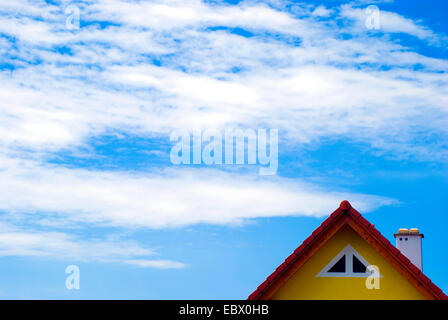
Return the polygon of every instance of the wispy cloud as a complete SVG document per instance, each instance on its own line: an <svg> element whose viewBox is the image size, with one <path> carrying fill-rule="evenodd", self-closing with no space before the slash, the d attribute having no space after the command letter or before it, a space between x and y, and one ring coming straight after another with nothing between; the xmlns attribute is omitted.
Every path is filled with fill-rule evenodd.
<svg viewBox="0 0 448 320"><path fill-rule="evenodd" d="M93 23L74 31L64 29L63 8L52 7L54 20L37 20L38 8L7 14L3 32L15 38L15 42L5 42L5 61L20 67L11 72L5 70L0 76L4 85L0 94L3 102L2 144L37 149L61 149L86 143L86 138L111 130L140 135L156 134L165 135L174 128L241 126L270 126L283 129L289 142L308 142L335 135L341 135L372 144L387 152L410 154L413 149L418 156L445 158L446 149L438 146L432 149L422 145L413 148L416 140L425 132L434 131L446 136L446 73L447 61L423 56L407 48L380 37L369 37L364 26L352 28L360 37L341 39L333 18L323 22L314 19L311 10L301 12L301 17L263 5L207 5L199 1L154 3L113 1L81 4L81 19ZM360 20L366 15L361 9L343 6L340 18ZM208 29L216 26L230 28L239 27L252 31L254 36L248 37L224 30ZM35 23L46 27L34 29L38 34L18 30L24 26ZM103 27L93 21L105 21L116 24ZM265 32L281 33L283 37L273 37ZM33 42L52 38L46 45ZM160 66L153 64L153 59L159 60ZM422 66L420 71L413 70L416 65ZM382 13L386 18L393 13Z"/></svg>
<svg viewBox="0 0 448 320"><path fill-rule="evenodd" d="M81 223L92 223L122 227L143 227L152 228L177 227L200 223L222 224L231 223L240 223L246 219L261 217L294 215L319 216L326 215L337 207L341 199L348 198L359 208L365 211L369 211L380 206L395 203L392 199L347 192L339 192L303 182L297 179L274 177L268 180L246 174L226 173L219 170L187 169L168 169L155 173L141 173L137 175L124 172L98 172L81 169L69 169L40 165L32 161L22 161L13 163L10 159L0 170L0 210L12 211L11 219L22 213L37 214L36 223L41 218L45 225L57 224L61 218L66 224Z"/></svg>
<svg viewBox="0 0 448 320"><path fill-rule="evenodd" d="M67 30L65 8L71 2L65 1L52 6L42 1L13 2L1 0L0 27L1 85L0 92L0 206L5 220L14 223L32 214L36 229L23 237L23 245L19 241L22 230L4 234L4 245L15 239L17 252L31 255L45 252L56 257L65 246L75 253L84 250L65 234L37 231L41 225L53 226L56 230L63 225L88 223L101 226L161 228L183 226L200 223L227 224L260 217L296 215L319 216L327 214L345 197L364 212L395 202L391 199L308 184L303 180L278 177L267 179L217 170L192 170L167 168L149 172L106 171L47 164L50 155L67 150L75 152L81 147L89 147L90 139L111 132L142 138L167 137L173 129L244 127L270 127L279 129L281 144L298 146L336 137L369 144L372 150L394 156L444 162L447 154L447 60L426 56L403 44L391 40L386 33L406 33L427 43L444 43L445 37L420 23L392 12L381 11L381 33L368 32L364 26L365 12L360 6L323 7L297 3L287 7L281 2L258 3L242 2L237 5L196 1L114 1L79 1L81 25L79 30ZM171 262L123 256L122 261L141 266L169 266ZM93 257L103 244L88 244L93 250L81 254ZM60 243L60 247L48 246L51 242Z"/></svg>
<svg viewBox="0 0 448 320"><path fill-rule="evenodd" d="M414 36L422 40L425 40L429 42L436 43L440 36L427 27L411 19L402 16L396 13L383 10L381 10L379 15L380 19L380 28L382 32L393 33L403 33ZM355 21L355 27L358 30L362 30L365 24L366 16L365 8L354 7L349 4L341 6L341 15Z"/></svg>
<svg viewBox="0 0 448 320"><path fill-rule="evenodd" d="M125 263L132 265L134 265L138 267L147 268L171 269L178 269L183 268L187 266L186 264L174 261L168 260L140 260L136 259L138 260L126 260Z"/></svg>
<svg viewBox="0 0 448 320"><path fill-rule="evenodd" d="M60 260L70 262L89 262L118 263L134 265L140 267L168 269L174 268L179 269L188 265L173 260L148 259L147 257L153 257L158 253L153 249L143 247L134 241L122 239L116 237L108 239L86 237L82 237L73 234L61 232L50 232L31 230L2 222L0 225L0 257L10 256L35 257Z"/></svg>

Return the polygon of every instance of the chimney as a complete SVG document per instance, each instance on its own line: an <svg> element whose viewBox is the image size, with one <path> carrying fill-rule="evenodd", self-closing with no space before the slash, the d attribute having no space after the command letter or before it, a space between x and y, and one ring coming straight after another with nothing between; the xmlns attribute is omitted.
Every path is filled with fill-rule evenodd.
<svg viewBox="0 0 448 320"><path fill-rule="evenodd" d="M405 228L400 228L394 236L396 239L396 247L417 267L422 271L422 242L423 234L419 233L419 228L412 228L409 230Z"/></svg>

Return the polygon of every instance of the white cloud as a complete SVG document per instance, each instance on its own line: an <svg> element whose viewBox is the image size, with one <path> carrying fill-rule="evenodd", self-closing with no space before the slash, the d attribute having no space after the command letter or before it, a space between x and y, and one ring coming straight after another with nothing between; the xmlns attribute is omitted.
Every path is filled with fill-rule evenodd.
<svg viewBox="0 0 448 320"><path fill-rule="evenodd" d="M319 5L320 6L316 7L312 13L313 16L326 17L328 17L332 12L332 10L326 8L325 6Z"/></svg>
<svg viewBox="0 0 448 320"><path fill-rule="evenodd" d="M104 0L94 3L86 9L90 10L87 18L93 17L109 21L116 21L128 25L149 28L153 30L168 30L182 28L194 27L219 26L239 27L259 29L266 29L289 33L300 30L301 22L295 19L287 13L277 11L263 4L255 5L228 6L224 5L206 5L201 0L185 1L174 0L155 2L146 2L142 1L130 2Z"/></svg>
<svg viewBox="0 0 448 320"><path fill-rule="evenodd" d="M233 173L225 173L218 170L182 169L161 171L157 174L141 173L137 175L124 172L98 172L80 169L66 169L53 166L43 166L31 161L13 161L2 162L0 173L0 210L13 211L13 218L18 212L27 213L27 219L44 219L45 224L62 218L65 223L91 223L124 227L143 227L152 228L175 227L201 223L223 224L230 223L239 223L247 219L263 217L296 215L315 216L325 216L334 210L343 198L351 200L354 206L365 212L395 202L390 199L360 194L323 189L296 179L276 178L269 180ZM42 212L57 212L57 214L43 215Z"/></svg>
<svg viewBox="0 0 448 320"><path fill-rule="evenodd" d="M187 266L186 264L174 261L168 260L149 260L139 259L136 259L132 260L126 260L125 263L132 265L133 265L144 268L150 267L148 268L170 269L178 269L183 268Z"/></svg>
<svg viewBox="0 0 448 320"><path fill-rule="evenodd" d="M134 242L114 239L82 239L79 237L71 234L60 232L31 230L24 227L18 227L8 223L0 222L0 256L31 256L48 257L62 259L74 259L77 261L116 261L122 259L127 259L135 257L153 255L155 251L140 246Z"/></svg>
<svg viewBox="0 0 448 320"><path fill-rule="evenodd" d="M305 143L317 143L324 138L335 137L368 143L377 151L393 155L445 162L447 151L443 139L431 144L417 142L433 135L446 137L448 132L446 73L448 60L427 57L384 37L371 37L364 28L365 11L348 6L340 9L299 5L289 12L278 6L244 3L237 6L203 3L199 1L127 2L115 0L80 3L82 28L74 31L65 29L64 3L60 7L47 5L44 1L18 3L7 1L1 2L0 31L10 37L0 38L0 53L3 63L14 65L17 69L0 71L0 209L6 212L4 218L16 222L25 217L38 224L56 227L85 222L97 225L157 228L182 226L204 222L217 224L234 223L258 217L297 215L320 216L328 214L346 197L363 212L394 202L390 199L328 189L281 177L269 179L210 170L169 169L156 172L110 172L71 168L46 164L49 154L63 150L77 151L79 146L89 147L89 139L108 132L135 135L139 137L168 137L172 129L243 127L264 127L279 128L281 142L299 147ZM34 241L52 256L59 255L65 246L92 258L103 244L92 244L93 252L84 252L71 238L59 233L25 233L21 244L21 230L5 234L3 244L15 240L17 252L30 255L41 254ZM420 24L391 12L380 11L382 31L412 34L420 39L438 39L438 35ZM167 262L123 256L122 260L133 261L135 265L171 265ZM338 29L337 19L348 19L355 22L355 28ZM250 32L247 37L227 30L238 27ZM353 35L350 39L341 39L341 31ZM60 242L61 248L45 245ZM332 14L334 19L318 19Z"/></svg>
<svg viewBox="0 0 448 320"><path fill-rule="evenodd" d="M433 43L438 37L433 31L426 27L417 23L413 20L402 16L396 13L383 10L379 8L380 30L384 32L395 33L405 33L416 37L423 40L427 40ZM368 15L366 12L365 8L353 8L350 4L341 6L341 15L354 20L357 21L356 27L361 32L366 30L365 22Z"/></svg>
<svg viewBox="0 0 448 320"><path fill-rule="evenodd" d="M73 32L48 22L42 35L31 35L12 24L5 23L5 32L18 37L18 50L5 50L26 60L44 60L38 65L17 62L24 68L0 74L3 85L0 94L4 116L0 121L0 142L12 148L17 146L42 150L55 150L85 144L87 138L109 131L122 131L134 134L165 134L174 128L241 126L252 127L270 125L284 131L290 141L308 142L335 135L344 135L354 139L373 144L387 152L408 154L418 132L433 130L446 134L445 123L439 120L446 117L445 100L448 94L445 86L447 61L423 56L383 39L365 37L358 39L340 40L332 22L319 23L310 18L295 19L292 15L264 6L209 6L200 2L136 3L128 5L120 1L100 2L82 6L82 18L89 20L109 19L123 25L104 28L92 25ZM206 26L248 27L254 31L266 30L283 33L287 36L300 36L301 45L297 47L275 39L258 36L247 38L224 31L210 32L202 28ZM32 40L54 38L49 42L69 47L73 55L57 53L51 45L34 45ZM143 55L151 52L166 60L161 68L154 66ZM442 159L445 153L439 148L431 150L419 145L419 156L438 154L437 158ZM433 122L418 120L430 112L434 114ZM343 7L343 14L359 13L358 9ZM359 64L369 64L375 67L358 70ZM389 67L389 71L378 71L376 65ZM418 72L411 68L418 63L424 68ZM264 14L255 15L245 14L250 9ZM156 17L135 18L148 12ZM244 72L231 73L233 67L240 67ZM171 22L176 31L166 32ZM22 24L20 17L13 17L17 23ZM24 17L26 24L34 21ZM57 17L57 10L52 9L53 15ZM45 20L36 23L45 26ZM391 143L375 143L383 140ZM297 29L294 24L304 25ZM54 16L50 22L59 20ZM31 9L25 12L39 12Z"/></svg>
<svg viewBox="0 0 448 320"><path fill-rule="evenodd" d="M188 265L173 260L149 259L144 257L153 256L157 254L153 249L146 248L141 246L134 241L126 240L115 237L109 239L99 238L86 238L67 233L59 232L40 231L17 227L7 223L0 222L0 257L9 256L15 256L36 257L54 259L79 263L80 262L120 263L134 265L139 267L143 267L165 269L179 269Z"/></svg>
<svg viewBox="0 0 448 320"><path fill-rule="evenodd" d="M131 242L106 242L98 240L87 241L79 239L67 234L59 232L15 231L10 232L2 232L0 235L0 256L31 256L48 257L62 259L75 259L78 261L105 261L112 260L116 261L125 258L153 254L152 250L142 248L136 244Z"/></svg>

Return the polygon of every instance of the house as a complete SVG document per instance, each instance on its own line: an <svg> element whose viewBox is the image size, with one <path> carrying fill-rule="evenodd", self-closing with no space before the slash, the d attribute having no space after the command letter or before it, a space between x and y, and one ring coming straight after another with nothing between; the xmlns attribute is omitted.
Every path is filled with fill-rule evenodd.
<svg viewBox="0 0 448 320"><path fill-rule="evenodd" d="M395 235L397 246L392 245L379 231L345 200L340 205L283 263L249 296L247 300L263 300L272 299L276 300L315 299L343 299L412 300L416 299L447 300L448 296L427 277L422 273L422 258L421 243L423 236L418 229L401 229Z"/></svg>

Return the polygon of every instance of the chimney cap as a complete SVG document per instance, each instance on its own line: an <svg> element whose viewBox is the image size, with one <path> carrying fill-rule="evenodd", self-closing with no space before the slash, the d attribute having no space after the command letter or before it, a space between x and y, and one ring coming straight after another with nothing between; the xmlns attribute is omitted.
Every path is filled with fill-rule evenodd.
<svg viewBox="0 0 448 320"><path fill-rule="evenodd" d="M424 235L421 233L419 233L419 229L417 228L412 228L408 230L407 228L399 228L398 233L396 233L395 232L394 237L401 236L421 236L423 239Z"/></svg>

